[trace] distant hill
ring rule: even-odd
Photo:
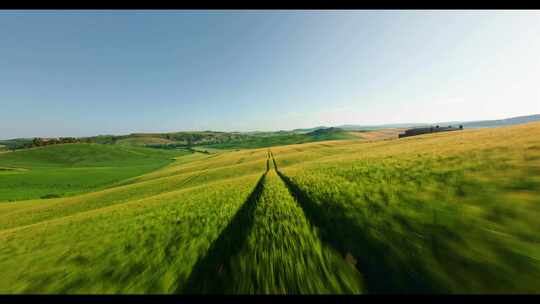
[[[319,126],[317,127],[309,128],[305,128],[293,129],[292,132],[299,133],[307,133],[322,129],[326,129],[329,127],[323,126]]]
[[[371,125],[342,125],[337,127],[342,129],[351,131],[358,130],[373,130],[391,128],[408,128],[424,126],[431,125],[439,125],[443,126],[448,125],[457,125],[461,124],[466,128],[480,128],[495,127],[520,124],[537,121],[540,121],[540,114],[536,114],[534,115],[520,116],[497,120],[462,121],[443,122],[425,123],[409,123],[393,124]]]
[[[127,135],[121,135],[117,136],[109,135],[102,135],[93,137],[89,137],[82,139],[88,142],[107,144],[118,144],[132,146],[156,146],[163,145],[186,146],[208,144],[215,144],[227,142],[233,140],[238,140],[252,135],[242,134],[235,132],[201,131],[195,131],[193,132],[152,133],[134,133]]]
[[[247,133],[206,131],[194,132],[150,133],[134,133],[126,135],[100,135],[91,137],[77,138],[80,143],[92,143],[110,145],[117,145],[131,147],[147,147],[165,149],[189,149],[199,147],[218,149],[231,149],[265,147],[280,145],[302,143],[316,141],[353,138],[342,129],[317,127],[308,129],[289,131],[283,130],[271,132],[251,132]],[[33,139],[16,139],[10,140],[0,141],[0,145],[12,150],[24,148],[26,143],[31,143]]]
[[[288,130],[282,130],[270,132],[223,132],[211,131],[189,132],[159,133],[134,133],[127,135],[116,136],[106,135],[84,138],[83,141],[94,143],[123,145],[130,146],[142,146],[156,148],[171,149],[192,147],[196,147],[216,149],[233,149],[267,147],[281,145],[302,143],[316,141],[355,138],[342,129],[333,127],[329,128],[323,127],[315,127],[315,128]]]
[[[318,126],[311,128],[300,128],[291,130],[269,131],[233,132],[201,131],[159,133],[134,133],[126,135],[101,135],[89,137],[78,138],[79,142],[105,144],[174,149],[201,146],[224,148],[266,147],[281,144],[302,143],[312,141],[340,139],[350,138],[349,131],[372,131],[384,129],[399,129],[433,125],[462,125],[466,128],[485,128],[521,124],[540,120],[540,113],[535,115],[521,116],[498,120],[464,121],[425,123],[411,123],[368,125],[353,125],[349,124],[331,127]],[[0,145],[5,149],[13,150],[24,148],[26,144],[31,143],[33,138],[17,138],[19,139],[0,140]]]
[[[32,138],[15,138],[17,139],[0,140],[0,145],[4,146],[6,148],[4,149],[8,149],[12,150],[22,148],[24,145],[32,142]]]
[[[166,149],[175,149],[182,148],[187,149],[199,147],[218,149],[231,149],[265,147],[280,145],[302,143],[316,141],[354,138],[343,129],[332,127],[330,128],[320,127],[306,129],[284,130],[269,132],[229,132],[207,131],[178,132],[166,133],[134,133],[126,135],[101,135],[90,137],[79,138],[78,140],[83,143],[91,143],[137,147],[146,147]],[[11,149],[22,148],[24,143],[31,142],[31,139],[17,139],[15,140],[0,141],[0,145],[4,145]]]
[[[318,128],[306,134],[313,135],[317,135],[328,134],[344,132],[344,130],[340,128],[335,127],[332,127],[328,128]]]
[[[471,128],[482,128],[495,127],[520,124],[532,122],[536,121],[540,121],[540,113],[535,115],[531,115],[514,117],[505,119],[495,120],[472,121],[466,122],[458,122],[458,124],[462,124],[464,127]]]
[[[427,123],[403,123],[399,124],[393,124],[371,125],[341,125],[336,127],[347,131],[373,130],[385,129],[392,128],[407,128],[423,126],[428,125]]]
[[[296,133],[289,131],[268,132],[263,135],[249,137],[218,144],[203,145],[205,147],[220,149],[230,149],[253,148],[258,148],[294,144],[330,140],[352,139],[356,137],[341,129],[332,127],[332,128],[317,129],[307,133]]]

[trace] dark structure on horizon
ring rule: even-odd
[[[445,127],[441,127],[438,125],[435,126],[425,127],[414,128],[406,130],[405,129],[405,133],[398,134],[398,138],[413,136],[432,133],[441,132],[453,131],[462,130],[464,126],[460,125],[458,126],[460,127],[455,127],[449,126]]]

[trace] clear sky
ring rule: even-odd
[[[493,119],[540,113],[540,12],[514,11],[167,11],[48,11],[34,12],[2,11],[0,15],[0,138],[44,136],[78,136],[192,130],[244,131],[289,129],[322,125],[403,123]]]

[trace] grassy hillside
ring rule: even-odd
[[[69,139],[80,143],[91,143],[137,147],[142,147],[155,148],[167,150],[173,150],[194,149],[203,152],[208,151],[238,149],[245,149],[267,147],[282,145],[303,143],[316,141],[350,139],[356,136],[337,128],[314,128],[302,130],[269,132],[249,132],[245,133],[231,132],[198,131],[188,132],[158,133],[136,133],[125,135],[103,135],[81,138],[71,138]],[[27,145],[35,147],[44,145],[33,144],[31,139],[0,140],[0,152],[3,148],[12,150],[27,148]],[[49,140],[47,144],[57,144]]]
[[[269,147],[312,142],[334,140],[342,140],[355,138],[354,136],[342,130],[333,128],[323,129],[303,134],[292,133],[278,134],[280,133],[263,136],[254,136],[239,140],[234,140],[223,143],[207,145],[203,146],[206,147],[216,149],[248,149]]]
[[[396,139],[398,138],[398,134],[402,133],[405,129],[394,128],[390,128],[388,129],[375,130],[367,131],[349,131],[349,135],[350,134],[360,139],[368,141],[385,140]]]
[[[131,137],[117,140],[115,143],[118,144],[126,145],[139,146],[156,145],[171,144],[175,142],[165,138],[145,136],[146,137]]]
[[[32,142],[32,139],[20,138],[19,139],[1,140],[0,141],[0,145],[4,146],[5,148],[13,150],[13,149],[17,149],[21,148],[26,144],[28,144]]]
[[[94,144],[65,144],[22,150],[0,154],[0,181],[0,201],[6,201],[67,196],[102,188],[125,179],[151,171],[172,162],[173,157],[189,153],[185,151],[165,151],[143,148],[126,147]]]
[[[304,143],[316,141],[334,140],[351,139],[355,136],[336,128],[314,128],[313,130],[299,131],[255,132],[247,133],[225,132],[214,132],[210,131],[198,132],[153,133],[140,133],[118,136],[99,136],[86,138],[85,140],[93,143],[112,144],[117,144],[131,146],[141,146],[154,148],[169,149],[185,148],[188,146],[202,151],[244,149],[268,147],[283,145]]]
[[[117,144],[135,146],[147,146],[172,145],[179,146],[196,145],[222,143],[233,140],[237,140],[249,137],[249,135],[232,132],[195,131],[190,132],[155,133],[135,133],[127,135],[104,135],[84,138],[83,140],[92,143],[113,144]]]
[[[324,141],[209,154],[197,153],[181,156],[166,166],[132,176],[107,188],[70,197],[0,204],[0,293],[369,293],[540,293],[540,250],[537,232],[540,228],[540,137],[540,122],[519,126],[422,135],[408,138],[371,142],[355,140]],[[93,168],[88,161],[71,156],[61,161],[51,154],[32,157],[43,169],[59,166]],[[28,157],[19,155],[11,161],[23,170]],[[101,165],[125,161],[111,155],[111,159],[93,159]],[[144,158],[147,149],[122,147]],[[150,150],[162,153],[148,158],[154,160],[170,156],[166,150]]]

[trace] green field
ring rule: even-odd
[[[214,132],[210,131],[198,132],[153,133],[145,133],[114,136],[98,136],[81,139],[80,140],[93,143],[110,144],[167,149],[186,148],[191,148],[204,151],[244,149],[249,149],[294,144],[331,140],[338,140],[358,138],[355,134],[336,128],[326,128],[305,133],[290,131],[266,132],[258,132],[253,134],[232,132]]]
[[[7,201],[66,196],[104,188],[116,182],[154,170],[173,162],[174,157],[191,153],[184,150],[164,151],[145,148],[121,147],[93,144],[66,144],[22,150],[0,154],[0,201]]]
[[[334,140],[354,139],[356,137],[344,131],[337,131],[335,132],[315,132],[304,134],[274,134],[266,136],[255,136],[238,140],[233,140],[222,143],[207,145],[203,145],[204,148],[223,149],[249,149],[269,147],[285,145],[307,143],[312,142]]]
[[[0,145],[4,147],[4,149],[14,149],[23,147],[24,145],[32,142],[32,139],[27,139],[19,138],[21,139],[2,140],[0,140]],[[0,151],[2,150],[0,147]]]
[[[243,141],[244,146],[220,146],[240,150],[205,153],[133,147],[128,145],[68,144],[0,154],[0,293],[155,293],[310,294],[435,293],[540,293],[540,136],[540,122],[517,126],[432,134],[392,140],[386,132],[381,140],[368,141],[357,137],[297,144],[284,140],[277,142],[255,142]],[[38,199],[48,194],[58,194],[67,197]]]

